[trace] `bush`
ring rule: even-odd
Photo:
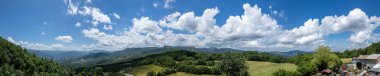
[[[300,72],[296,71],[288,71],[281,69],[273,73],[273,76],[302,76]]]
[[[247,70],[248,68],[245,63],[246,61],[246,59],[241,55],[243,54],[238,53],[234,53],[229,52],[225,53],[222,57],[221,63],[221,67],[220,67],[222,72],[226,75],[229,76],[248,76]]]
[[[166,68],[168,69],[161,70],[160,73],[162,73],[164,75],[169,75],[177,72],[175,69],[171,68]]]
[[[155,72],[151,71],[150,71],[145,75],[148,76],[156,76]]]

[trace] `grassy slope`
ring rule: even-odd
[[[251,61],[247,61],[247,65],[249,66],[249,71],[250,75],[255,76],[271,76],[273,72],[275,72],[277,70],[282,69],[295,71],[297,67],[296,65],[288,63],[273,63],[269,62]],[[147,72],[151,71],[158,72],[164,68],[156,65],[145,65],[147,66],[142,66],[134,68],[133,67],[133,71],[128,71],[128,74],[132,74],[136,76],[145,76]],[[213,76],[211,75],[199,75],[187,73],[182,72],[178,72],[170,75],[168,76]]]
[[[249,71],[248,71],[251,76],[272,76],[272,72],[273,73],[278,70],[281,69],[295,71],[297,68],[297,66],[293,64],[287,63],[274,63],[268,62],[252,61],[247,61],[247,65],[249,66]]]
[[[137,76],[146,76],[146,73],[150,71],[153,71],[157,73],[158,72],[162,70],[164,68],[156,65],[144,65],[146,66],[141,66],[133,68],[132,70],[128,71],[128,74],[131,74]]]
[[[193,74],[182,72],[178,72],[170,75],[167,76],[218,76],[216,75],[199,75]]]

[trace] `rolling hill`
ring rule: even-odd
[[[96,65],[108,64],[118,62],[136,58],[143,57],[148,55],[161,53],[166,52],[172,50],[184,50],[196,52],[207,53],[223,53],[229,51],[239,52],[243,52],[243,50],[232,49],[228,48],[198,48],[187,46],[166,46],[162,47],[153,47],[133,48],[127,48],[123,50],[112,52],[102,52],[90,53],[86,55],[79,57],[59,61],[66,64],[66,65],[79,66],[83,67],[87,66]]]

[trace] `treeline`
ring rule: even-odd
[[[316,49],[315,53],[301,54],[299,54],[294,57],[288,59],[288,62],[295,64],[298,66],[297,71],[293,71],[279,70],[272,74],[275,76],[309,76],[314,75],[318,72],[323,71],[321,70],[328,69],[337,70],[336,67],[342,64],[342,62],[340,59],[340,57],[335,54],[331,52],[330,48],[326,46],[321,46]]]
[[[238,52],[229,52],[221,54],[204,53],[188,51],[184,50],[174,50],[158,54],[154,54],[131,60],[112,64],[102,65],[98,65],[98,67],[102,67],[105,72],[119,72],[122,70],[127,71],[132,67],[154,64],[165,68],[159,72],[148,72],[147,75],[150,76],[158,76],[169,75],[178,72],[184,72],[194,74],[199,74],[218,75],[239,76],[248,75],[247,70],[248,68],[245,63],[246,59],[246,57],[244,57],[242,53]]]
[[[67,67],[61,66],[59,64],[55,63],[50,59],[42,58],[38,58],[36,55],[27,53],[27,50],[18,45],[16,45],[0,37],[0,76],[75,76],[80,76],[84,75],[88,76],[95,75],[103,75],[103,73],[93,72],[91,71],[96,71],[92,69],[94,68],[89,68],[89,69],[78,72],[72,69]],[[102,68],[98,68],[95,70],[99,70]]]
[[[280,63],[284,63],[288,61],[286,60],[290,57],[287,57],[279,55],[272,54],[268,52],[264,52],[252,51],[244,51],[243,53],[244,57],[245,57],[250,61],[264,61],[269,62]]]
[[[362,48],[350,50],[346,50],[342,52],[335,52],[335,55],[336,53],[339,57],[344,58],[351,58],[356,57],[360,55],[363,55],[376,54],[380,53],[380,42],[375,42],[377,43],[373,43],[369,46],[365,48]]]
[[[151,72],[147,73],[147,76],[160,76],[169,75],[178,72],[183,72],[195,74],[201,74],[216,75],[237,76],[249,76],[247,70],[248,68],[245,63],[246,59],[241,53],[225,52],[227,53],[221,54],[208,54],[198,53],[193,56],[191,55],[184,55],[168,56],[160,57],[156,59],[152,59],[154,60],[152,64],[160,65],[161,66],[165,67],[167,68],[157,73]],[[190,52],[188,51],[175,51],[178,52]],[[145,61],[147,60],[142,60]],[[171,62],[174,61],[176,62]]]
[[[156,55],[160,57],[154,57],[147,59],[142,60],[139,64],[145,64],[143,65],[153,64],[164,67],[169,68],[175,69],[175,71],[180,72],[185,72],[195,74],[202,74],[219,75],[221,74],[220,70],[217,66],[214,61],[217,60],[217,59],[212,56],[208,54],[203,54],[194,52],[179,50],[181,51],[173,51],[165,53],[164,54],[166,55]],[[168,74],[169,73],[165,74],[168,75]],[[167,70],[162,70],[165,71]],[[176,72],[171,72],[174,73]]]

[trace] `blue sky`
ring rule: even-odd
[[[172,46],[218,47],[221,48],[231,48],[249,50],[274,51],[280,51],[299,50],[312,51],[316,46],[325,45],[332,47],[336,51],[366,47],[371,43],[379,41],[380,31],[378,27],[380,23],[378,4],[380,1],[376,0],[313,0],[296,0],[292,1],[278,0],[230,0],[226,1],[214,0],[193,0],[189,1],[185,0],[113,0],[111,1],[103,0],[7,0],[2,0],[0,3],[0,36],[9,40],[26,48],[41,50],[108,50],[112,51],[135,47],[159,47],[167,45]]]

